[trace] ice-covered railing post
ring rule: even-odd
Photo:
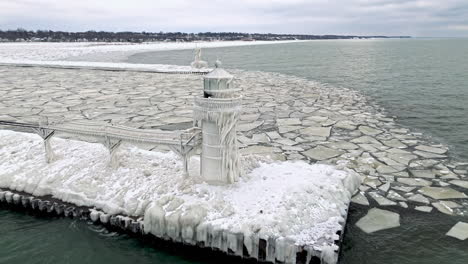
[[[49,119],[46,117],[42,117],[39,122],[39,126],[33,129],[33,131],[37,133],[44,141],[45,154],[46,162],[49,163],[53,162],[55,159],[55,155],[52,149],[50,141],[55,134],[55,130],[47,128],[51,124]]]
[[[217,61],[215,70],[204,76],[204,93],[203,97],[195,99],[195,119],[202,129],[201,173],[202,180],[210,184],[228,184],[237,181],[239,176],[239,167],[238,150],[236,132],[236,128],[241,106],[241,96],[239,93],[240,89],[234,89],[232,75],[220,67],[221,63]]]

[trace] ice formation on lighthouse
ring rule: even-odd
[[[203,126],[202,120],[206,122],[211,122],[215,124],[219,137],[219,145],[223,147],[220,149],[221,155],[221,167],[224,168],[227,176],[227,183],[232,183],[238,181],[239,169],[240,165],[239,162],[236,129],[236,125],[239,119],[240,103],[240,98],[220,100],[216,101],[209,98],[197,99],[194,114],[195,119]]]
[[[194,117],[202,131],[201,177],[207,182],[213,184],[227,184],[237,182],[240,170],[237,141],[236,127],[239,117],[242,96],[238,94],[239,89],[233,89],[233,76],[224,70],[220,68],[222,62],[216,61],[216,69],[204,77],[204,96],[195,99]]]

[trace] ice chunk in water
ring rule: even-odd
[[[367,199],[362,193],[360,193],[356,194],[352,199],[352,202],[355,203],[363,205],[367,205],[367,206],[369,205],[369,201]]]
[[[454,226],[452,227],[446,235],[449,236],[462,240],[466,240],[468,237],[468,223],[463,222],[459,222]]]
[[[451,199],[468,198],[468,196],[465,194],[450,188],[446,187],[424,187],[419,190],[420,194],[421,193],[432,198],[437,199]]]
[[[367,233],[369,233],[400,226],[400,218],[399,214],[389,211],[376,208],[371,208],[366,216],[362,217],[356,224],[360,229]]]
[[[423,212],[429,213],[430,212],[434,209],[433,208],[429,206],[419,206],[415,207],[415,211],[416,210]]]

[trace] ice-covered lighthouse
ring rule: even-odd
[[[195,110],[194,108],[195,119],[202,130],[201,165],[201,176],[204,181],[210,184],[227,184],[232,183],[238,180],[240,169],[236,131],[236,127],[240,112],[242,96],[240,94],[240,89],[235,89],[233,81],[233,75],[221,68],[221,61],[216,61],[216,68],[211,72],[204,76],[204,89],[203,96],[195,99]]]

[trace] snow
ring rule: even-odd
[[[186,73],[194,72],[207,73],[212,69],[207,68],[203,69],[199,69],[188,66],[171,65],[163,64],[138,64],[134,63],[112,62],[97,62],[75,61],[44,61],[24,60],[20,60],[0,59],[0,65],[4,65],[31,66],[43,66],[61,68],[82,68],[93,69],[116,70],[144,71],[153,72],[169,73],[178,72],[188,72]]]
[[[109,55],[105,60],[121,61],[131,55],[142,52],[176,50],[182,50],[200,48],[210,48],[236,46],[257,45],[278,44],[283,43],[300,42],[298,41],[253,41],[249,42],[245,41],[215,41],[211,42],[168,42],[146,43],[137,44],[125,43],[33,43],[0,43],[0,63],[6,60],[10,60],[20,61],[24,60],[33,61],[43,61],[68,60],[75,57],[80,57],[105,53]]]
[[[287,256],[294,245],[306,245],[319,249],[326,246],[332,246],[334,240],[338,239],[336,232],[342,229],[351,195],[360,185],[359,175],[327,165],[311,165],[304,162],[274,162],[267,158],[250,155],[243,157],[244,170],[238,183],[222,186],[214,186],[201,182],[199,176],[199,161],[196,157],[191,160],[190,178],[184,177],[182,163],[175,154],[145,151],[133,145],[123,144],[117,152],[120,164],[118,168],[108,167],[109,155],[105,147],[99,144],[56,138],[50,140],[56,157],[55,161],[48,164],[45,160],[43,141],[38,135],[2,130],[0,134],[0,188],[27,192],[36,196],[51,195],[56,198],[79,205],[94,207],[110,214],[122,214],[139,217],[144,216],[146,232],[188,242],[201,241],[209,230],[229,230],[231,234],[242,233],[247,237],[274,237],[285,241],[283,252],[276,252]],[[236,244],[234,235],[229,243]],[[251,251],[258,245],[252,244]]]

